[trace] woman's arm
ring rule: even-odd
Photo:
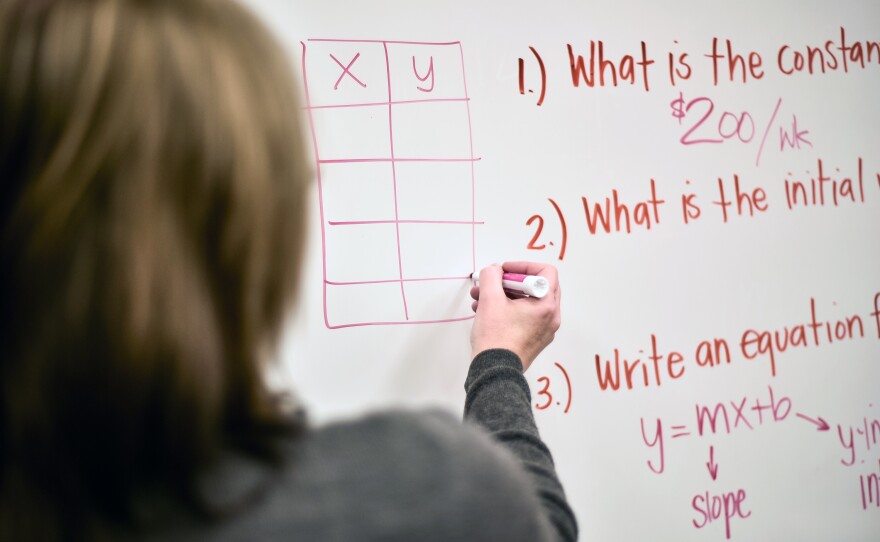
[[[516,262],[503,265],[505,271],[544,276],[550,282],[550,292],[542,299],[527,298],[509,299],[501,287],[502,266],[492,266],[481,271],[480,285],[472,290],[476,315],[471,338],[474,356],[465,385],[467,394],[464,413],[466,420],[481,426],[519,460],[531,478],[548,519],[558,534],[559,540],[574,541],[577,537],[577,524],[557,475],[550,451],[541,439],[533,416],[530,391],[523,372],[552,340],[560,324],[560,292],[555,268],[541,264]]]
[[[467,394],[464,414],[465,420],[481,426],[519,460],[529,474],[548,519],[558,534],[558,540],[573,541],[577,539],[577,524],[573,513],[567,502],[562,486],[557,476],[551,453],[540,437],[531,407],[530,390],[521,371],[521,360],[510,350],[492,349],[481,353],[473,360],[465,385]]]

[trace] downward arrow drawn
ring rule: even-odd
[[[710,461],[706,463],[710,475],[713,481],[716,480],[719,465],[714,462],[714,446],[710,446]]]
[[[826,431],[830,429],[830,427],[826,421],[822,417],[818,417],[818,420],[808,417],[800,413],[796,413],[796,417],[797,416],[810,422],[816,425],[818,431]]]

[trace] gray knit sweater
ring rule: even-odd
[[[148,540],[185,540],[252,541],[273,540],[332,541],[513,541],[576,540],[578,528],[555,471],[550,453],[540,438],[533,418],[529,388],[523,376],[519,359],[507,350],[489,350],[474,359],[466,381],[465,425],[441,412],[389,412],[309,430],[289,443],[289,459],[283,469],[272,469],[239,457],[231,458],[212,475],[208,494],[219,504],[236,502],[244,495],[257,495],[253,502],[223,520],[208,524],[180,516],[148,534]]]

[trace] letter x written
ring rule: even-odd
[[[351,60],[347,65],[343,65],[332,53],[330,56],[343,70],[336,82],[334,86],[334,90],[338,90],[337,89],[340,83],[345,76],[347,74],[359,84],[366,89],[366,84],[360,80],[350,71],[351,67],[354,63],[359,57],[361,53],[357,53]]]

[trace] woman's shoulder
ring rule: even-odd
[[[467,489],[473,481],[489,490],[484,484],[494,479],[525,478],[515,460],[479,428],[463,423],[447,412],[436,410],[393,410],[373,413],[354,420],[335,422],[311,430],[292,446],[291,474],[295,479],[308,477],[300,470],[307,464],[310,472],[326,470],[321,482],[333,481],[351,491],[352,487],[376,495],[386,492],[416,492],[426,487],[438,490]],[[368,467],[372,475],[354,472]]]
[[[412,540],[505,539],[540,540],[539,505],[530,481],[514,458],[478,428],[464,424],[448,413],[437,411],[388,411],[369,415],[357,420],[335,423],[313,430],[294,449],[290,473],[292,489],[321,497],[337,518],[349,518],[352,539]]]

